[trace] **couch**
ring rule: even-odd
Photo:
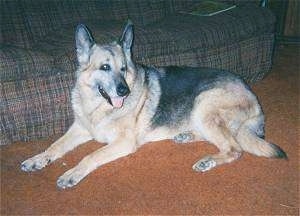
[[[118,39],[126,21],[129,17],[135,25],[135,38],[133,52],[135,61],[139,63],[157,66],[172,65],[180,65],[214,67],[229,70],[241,76],[249,83],[257,81],[264,77],[271,67],[274,41],[274,28],[275,18],[269,10],[256,4],[243,1],[235,1],[237,8],[211,17],[202,17],[190,15],[182,12],[188,11],[197,4],[197,0],[182,1],[178,0],[91,0],[87,1],[73,0],[1,0],[0,5],[1,14],[0,25],[1,30],[0,42],[0,145],[8,144],[18,140],[26,141],[62,135],[72,123],[73,118],[70,100],[70,92],[74,85],[76,65],[74,45],[74,31],[77,23],[84,23],[91,29],[98,43],[106,43]]]

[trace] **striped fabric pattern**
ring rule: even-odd
[[[263,78],[271,67],[274,38],[274,17],[269,10],[249,4],[239,4],[238,8],[213,17],[199,17],[180,13],[194,6],[198,0],[191,1],[169,0],[104,0],[98,1],[63,0],[1,0],[0,5],[1,14],[0,25],[1,31],[0,40],[0,144],[8,144],[18,140],[26,141],[62,135],[73,121],[70,99],[71,90],[75,81],[76,60],[74,42],[74,30],[78,23],[85,23],[93,31],[97,43],[107,43],[118,39],[127,18],[132,19],[135,25],[135,38],[133,50],[134,58],[138,63],[157,66],[175,65],[200,66],[211,67],[230,70],[239,75],[249,82],[254,82]]]

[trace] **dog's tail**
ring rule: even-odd
[[[253,128],[250,128],[249,125],[245,124],[243,125],[242,125],[238,133],[236,138],[242,149],[247,152],[258,156],[270,157],[287,159],[287,154],[278,146],[274,144],[270,143],[269,143],[262,138],[258,137],[264,134],[258,134],[257,131],[254,132]]]

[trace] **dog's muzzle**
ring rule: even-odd
[[[120,83],[117,87],[117,97],[110,97],[106,92],[99,84],[98,89],[98,90],[102,96],[103,97],[104,97],[109,104],[116,108],[121,108],[123,105],[124,100],[128,95],[130,92],[129,88],[128,88],[127,84]]]

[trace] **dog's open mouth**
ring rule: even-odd
[[[121,108],[123,106],[123,102],[125,97],[114,97],[112,98],[111,99],[111,100],[113,107],[117,108]]]
[[[109,104],[116,108],[120,108],[124,105],[123,104],[125,97],[121,97],[117,96],[118,97],[113,97],[111,98],[105,91],[101,86],[98,86],[98,90],[102,96],[106,99]]]

